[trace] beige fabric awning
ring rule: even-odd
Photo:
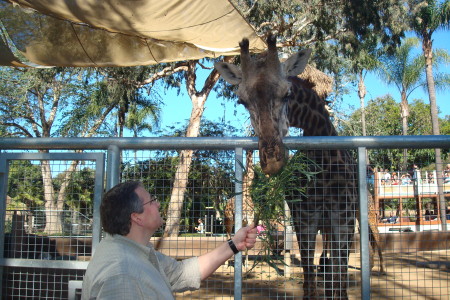
[[[249,38],[251,51],[260,52],[266,48],[264,41],[258,37],[253,29],[229,1],[223,0],[48,0],[0,0],[0,65],[15,66],[93,66],[97,67],[146,65],[224,55],[235,55],[239,53],[238,42],[245,37]]]

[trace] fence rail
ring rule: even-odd
[[[245,149],[257,149],[258,145],[258,138],[250,137],[199,137],[195,138],[171,137],[161,137],[117,138],[97,137],[95,138],[0,138],[0,149],[6,150],[21,149],[28,150],[32,149],[39,150],[99,149],[108,149],[113,146],[126,150],[158,149],[162,150],[167,149],[191,149],[232,150],[237,147],[241,147]],[[428,136],[388,136],[354,137],[341,136],[331,137],[287,137],[283,139],[284,143],[288,148],[297,149],[355,149],[362,147],[369,149],[382,149],[419,148],[423,149],[430,148],[450,148],[450,136],[438,135],[430,135]]]

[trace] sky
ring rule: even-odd
[[[224,123],[229,122],[237,128],[245,128],[249,126],[249,117],[242,105],[237,105],[231,101],[219,98],[212,92],[206,102],[205,110],[203,118],[211,121]],[[192,105],[190,100],[185,91],[183,86],[182,92],[178,95],[173,91],[167,91],[163,98],[164,103],[162,107],[161,122],[160,128],[164,130],[168,126],[174,125],[179,128],[186,124],[190,116]],[[400,95],[395,86],[389,86],[384,83],[375,75],[369,73],[365,80],[367,92],[365,100],[366,102],[372,99],[389,94],[398,102],[400,102]],[[440,117],[443,118],[447,115],[450,115],[450,88],[445,91],[437,91],[437,104],[440,111]],[[356,86],[350,94],[344,96],[343,101],[339,108],[345,111],[352,111],[360,107]],[[450,53],[450,31],[438,31],[434,36],[434,41],[433,45],[434,49],[440,48],[446,50]],[[428,104],[428,95],[425,90],[418,88],[409,96],[408,100],[421,99]],[[450,65],[445,66],[439,66],[438,72],[450,73]],[[422,53],[420,46],[417,49],[417,53]],[[161,134],[161,132],[152,134],[157,136]]]

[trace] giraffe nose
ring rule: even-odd
[[[284,160],[269,160],[267,164],[265,165],[261,165],[262,169],[263,172],[268,175],[274,175],[280,172],[284,166],[285,164]]]
[[[281,141],[277,142],[275,141],[271,143],[267,143],[260,140],[259,145],[260,162],[262,170],[265,174],[272,175],[276,174],[284,167],[286,158],[286,152],[284,151],[284,147]]]

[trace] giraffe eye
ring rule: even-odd
[[[292,93],[291,89],[289,89],[283,98],[283,102],[288,102],[292,95]]]

